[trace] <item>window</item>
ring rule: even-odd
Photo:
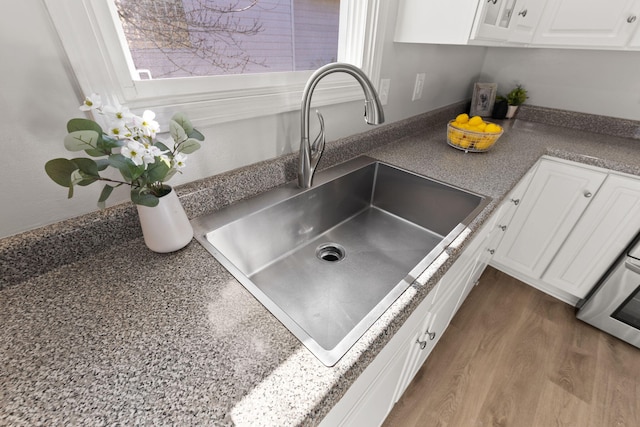
[[[304,37],[288,45],[290,52],[290,65],[269,65],[270,72],[261,71],[261,57],[251,53],[255,64],[245,66],[242,73],[232,73],[220,66],[217,73],[201,72],[205,68],[198,64],[187,72],[184,63],[154,70],[138,51],[148,49],[158,52],[193,48],[195,33],[188,31],[189,25],[183,18],[204,0],[154,0],[78,0],[74,1],[44,0],[75,75],[81,93],[98,92],[111,102],[116,100],[133,108],[152,108],[162,121],[174,112],[177,104],[198,125],[242,119],[298,109],[303,87],[311,72],[322,62],[336,59],[332,57],[305,58],[301,53],[309,51],[304,44]],[[361,66],[375,84],[378,80],[379,55],[373,56],[381,48],[384,26],[378,24],[386,2],[379,0],[340,0],[339,5],[339,37],[337,48],[337,60]],[[174,23],[172,37],[154,37],[153,46],[142,37],[141,31],[131,19],[122,26],[117,4],[133,4],[160,8],[155,12],[170,15]],[[361,90],[356,82],[348,76],[333,75],[314,95],[314,104],[323,105],[361,99]],[[296,25],[296,7],[300,11],[297,24],[311,30],[310,24],[300,21],[304,15],[300,8],[313,3],[337,3],[338,0],[258,0],[264,9],[269,5],[288,5],[294,34]],[[237,25],[251,33],[267,24],[238,18]],[[220,2],[238,10],[255,4],[256,0],[227,0]],[[265,47],[252,47],[249,38],[243,38],[239,46],[247,52],[258,52]],[[225,19],[231,19],[234,11],[223,14]],[[242,55],[242,51],[234,53],[227,51],[230,55]]]
[[[115,0],[119,19],[139,78],[165,78],[309,70],[313,70],[323,65],[337,60],[340,5],[340,0],[241,0],[229,1],[193,0]]]

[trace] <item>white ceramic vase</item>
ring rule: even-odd
[[[145,243],[150,250],[160,253],[166,253],[176,251],[186,246],[193,239],[193,229],[176,193],[172,188],[168,194],[160,198],[158,206],[152,207],[136,205]]]
[[[516,113],[519,106],[517,105],[509,105],[507,111],[506,118],[509,119],[513,118]]]

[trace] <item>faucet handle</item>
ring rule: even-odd
[[[321,113],[317,109],[316,111],[320,125],[320,131],[319,133],[311,145],[312,167],[315,168],[325,147],[325,134],[324,119]]]

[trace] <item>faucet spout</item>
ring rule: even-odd
[[[322,154],[325,145],[324,126],[324,121],[321,114],[317,112],[321,128],[318,136],[311,145],[309,135],[309,122],[311,98],[314,90],[319,81],[328,74],[339,72],[344,72],[354,77],[363,89],[365,96],[365,111],[364,116],[367,123],[372,125],[384,123],[384,114],[381,103],[371,81],[362,70],[355,66],[345,63],[330,63],[320,68],[313,73],[306,84],[303,93],[301,105],[301,136],[298,173],[298,185],[302,188],[310,188],[315,170]]]

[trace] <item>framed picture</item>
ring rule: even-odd
[[[470,111],[471,116],[476,116],[486,117],[491,116],[495,101],[497,90],[497,83],[475,83],[473,93]]]

